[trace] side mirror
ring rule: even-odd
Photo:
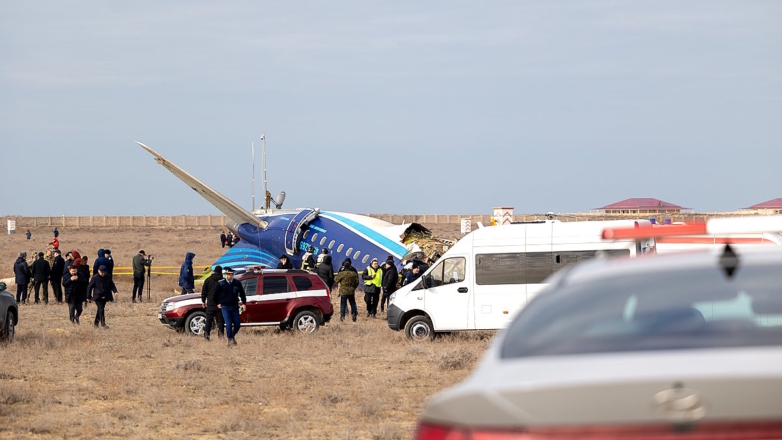
[[[423,283],[425,288],[429,288],[434,287],[434,281],[432,276],[431,275],[427,275],[423,277]]]

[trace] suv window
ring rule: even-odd
[[[535,298],[518,316],[507,330],[502,352],[504,358],[548,355],[754,346],[782,345],[782,289],[779,284],[779,267],[758,265],[741,267],[730,280],[716,265],[709,267],[607,277],[557,288]]]
[[[252,277],[241,280],[241,284],[244,289],[247,296],[252,295],[256,295],[257,293],[258,278],[254,276]]]
[[[293,282],[295,286],[297,291],[305,291],[311,289],[313,285],[311,280],[307,277],[303,276],[293,276]]]
[[[266,295],[280,293],[285,293],[289,292],[289,288],[288,284],[287,277],[283,276],[264,276],[263,281],[263,289],[261,293],[262,295]]]

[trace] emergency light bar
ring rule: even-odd
[[[648,225],[638,224],[634,227],[626,228],[608,228],[603,231],[602,238],[607,240],[624,239],[638,239],[696,235],[750,234],[773,233],[782,232],[782,214],[772,216],[755,216],[747,218],[736,217],[726,218],[714,218],[702,223],[698,223],[674,225]]]

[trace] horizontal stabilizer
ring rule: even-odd
[[[262,229],[266,229],[267,223],[241,207],[218,192],[212,189],[159,154],[147,146],[140,142],[135,142],[155,157],[156,162],[164,167],[190,187],[220,211],[236,222],[243,223],[248,223]]]

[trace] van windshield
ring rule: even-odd
[[[779,266],[740,267],[730,280],[716,264],[714,267],[614,277],[559,288],[540,295],[526,307],[508,329],[502,350],[502,358],[588,353],[708,348],[751,346],[782,345],[782,285],[779,281]]]

